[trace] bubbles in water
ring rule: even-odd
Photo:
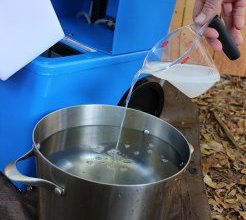
[[[96,156],[95,159],[98,160],[103,160],[103,157],[99,156]]]
[[[125,144],[125,148],[130,148],[131,145],[129,144]]]
[[[134,154],[135,155],[139,155],[141,153],[139,151],[135,151]]]
[[[145,131],[144,129],[144,134],[147,135],[151,134],[150,133],[150,131],[146,129]]]
[[[162,158],[161,161],[165,163],[169,162],[170,161],[164,158]]]
[[[148,148],[154,148],[154,144],[150,143],[149,142]]]
[[[97,153],[102,153],[105,149],[105,147],[101,145],[94,145],[96,146],[91,146],[92,151],[96,152]]]
[[[152,154],[153,151],[150,149],[148,150],[147,151],[148,154]]]
[[[128,171],[128,168],[126,167],[122,167],[121,166],[120,171],[124,172]]]
[[[121,161],[124,163],[131,163],[133,161],[130,159],[125,159]]]
[[[112,150],[108,150],[107,153],[109,156],[114,157],[118,154],[119,154],[119,151],[115,149],[110,149]]]
[[[107,168],[115,170],[115,167],[113,163],[107,163]]]
[[[93,164],[94,161],[92,160],[88,160],[87,159],[86,164],[90,165],[94,165]]]
[[[185,165],[185,163],[183,162],[181,162],[180,167],[184,167]]]

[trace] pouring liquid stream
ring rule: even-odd
[[[115,151],[113,157],[113,179],[115,183],[117,181],[115,181],[117,173],[116,168],[117,158],[117,154],[119,151],[120,142],[124,125],[125,120],[126,118],[127,110],[131,97],[133,90],[133,89],[141,74],[147,73],[151,73],[156,71],[157,69],[162,71],[163,72],[163,65],[159,66],[157,64],[157,68],[156,70],[156,65],[153,65],[149,67],[151,68],[145,68],[145,66],[144,66],[135,74],[131,83],[131,86],[125,102],[124,111],[121,123],[119,130],[119,133],[118,138],[116,144]],[[169,68],[164,68],[165,69],[164,71],[168,69]],[[163,84],[163,79],[162,82]]]
[[[126,99],[126,103],[125,103],[123,116],[120,127],[118,138],[116,144],[114,158],[113,156],[114,161],[116,160],[118,149],[119,151],[119,146],[121,137],[124,124],[126,116],[128,106],[130,101],[134,86],[136,83],[141,74],[148,73],[156,72],[155,71],[158,69],[162,71],[163,73],[163,65],[159,66],[159,65],[155,65],[150,66],[150,68],[145,68],[145,66],[144,66],[135,74],[131,83],[131,86],[128,94]],[[156,70],[156,66],[157,66],[157,68]],[[166,70],[168,69],[167,67]]]
[[[122,120],[120,127],[120,129],[118,139],[116,145],[116,152],[118,151],[120,140],[122,132],[122,128],[123,128],[126,115],[127,109],[129,104],[130,98],[131,100],[131,95],[133,91],[134,86],[136,83],[139,77],[142,72],[141,70],[139,71],[135,74],[131,84],[131,87],[127,96],[126,101],[124,112]],[[115,156],[116,158],[117,152],[114,157],[115,160]]]
[[[134,76],[132,81],[130,89],[126,99],[123,116],[120,127],[119,132],[118,138],[116,143],[115,152],[113,156],[113,177],[115,183],[117,181],[115,181],[117,173],[116,172],[117,152],[118,154],[119,150],[120,141],[122,133],[122,132],[125,120],[128,106],[130,101],[134,86],[136,83],[139,77],[142,72],[142,69],[140,69]]]

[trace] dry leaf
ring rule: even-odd
[[[230,208],[229,207],[227,204],[222,201],[222,199],[218,198],[220,197],[214,196],[215,199],[217,203],[224,207],[226,209]]]
[[[227,218],[222,215],[215,213],[216,214],[212,214],[212,219],[215,220],[231,220]]]
[[[214,151],[219,152],[224,152],[224,149],[222,144],[215,141],[211,141],[209,144]]]
[[[234,204],[236,203],[236,200],[234,199],[225,199],[225,203]]]
[[[209,201],[210,206],[212,206],[212,210],[216,210],[214,211],[221,213],[223,212],[223,208],[219,207],[218,203],[214,200],[215,199],[210,198]]]
[[[234,197],[236,195],[237,191],[238,190],[234,189],[230,191],[227,195],[228,198]]]
[[[246,198],[240,194],[236,194],[237,200],[242,204],[246,204]]]
[[[242,219],[246,219],[246,211],[239,211],[240,216],[244,218]]]
[[[246,174],[246,168],[244,168],[240,171],[242,174]]]
[[[243,176],[240,180],[239,184],[240,183],[242,185],[246,186],[246,176]]]
[[[204,178],[204,182],[210,187],[216,189],[217,188],[217,184],[213,182],[211,178],[207,175],[205,175]]]

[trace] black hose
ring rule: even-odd
[[[97,20],[100,19],[105,18],[107,6],[107,0],[93,0],[92,3],[91,20],[92,24],[93,23]]]

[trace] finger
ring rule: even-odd
[[[207,41],[212,48],[216,51],[221,51],[223,47],[222,46],[221,42],[217,39],[211,38],[207,38]]]
[[[210,20],[216,15],[218,11],[220,6],[221,0],[206,0],[202,9],[201,13],[195,18],[195,22],[200,25],[203,25]]]
[[[214,29],[209,27],[207,28],[205,29],[207,30],[205,30],[203,35],[207,38],[218,38],[219,36],[218,32]]]
[[[232,13],[233,7],[232,3],[226,3],[226,2],[222,4],[222,16],[225,24],[228,29],[231,29],[233,20],[232,19]]]
[[[195,3],[193,11],[193,21],[197,16],[197,15],[201,12],[205,2],[205,0],[196,0]]]
[[[244,27],[244,12],[245,4],[245,0],[238,0],[234,3],[233,4],[233,12],[232,10],[233,18],[233,22],[236,28],[240,30],[241,29]]]
[[[236,44],[239,45],[243,43],[243,37],[240,31],[241,30],[239,30],[234,27],[234,28],[231,29],[231,34]]]

